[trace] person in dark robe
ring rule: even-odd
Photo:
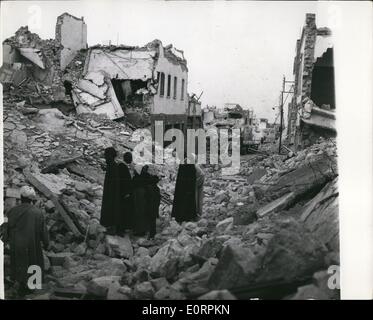
[[[184,221],[193,221],[197,219],[196,192],[196,168],[194,164],[188,164],[185,158],[184,162],[179,165],[176,182],[174,196],[173,205],[171,215],[178,223],[182,223]]]
[[[156,173],[151,170],[148,165],[145,165],[142,170],[142,174],[146,188],[146,192],[147,206],[146,210],[147,224],[147,229],[149,233],[149,239],[154,238],[156,231],[156,220],[159,215],[159,209],[161,197],[160,190],[157,184],[160,180]]]
[[[10,278],[18,284],[18,293],[21,297],[33,291],[28,286],[28,279],[32,275],[28,273],[29,266],[39,266],[41,273],[41,280],[43,283],[44,275],[44,268],[43,245],[46,249],[49,245],[49,235],[46,226],[43,214],[37,207],[32,204],[36,197],[34,189],[28,186],[23,186],[20,191],[21,197],[21,204],[14,207],[7,213],[8,220],[7,227],[7,237],[6,242],[9,242],[10,252],[10,269],[11,271]]]
[[[115,160],[117,153],[113,146],[105,149],[106,170],[103,190],[103,194],[101,211],[100,224],[106,227],[108,234],[117,234],[117,226],[120,225],[121,219],[120,220],[121,212],[121,190],[120,188],[121,182],[118,165]]]
[[[198,165],[196,156],[193,153],[191,159],[192,157],[195,166],[196,172],[196,213],[200,218],[203,213],[203,188],[205,179],[205,175],[201,167]]]
[[[147,195],[146,180],[143,173],[143,166],[139,165],[135,166],[134,176],[132,180],[133,192],[133,203],[134,207],[133,214],[133,227],[134,235],[139,236],[144,236],[148,230],[147,215],[147,200],[148,202]]]
[[[133,190],[132,179],[130,169],[132,162],[132,156],[131,152],[126,152],[123,156],[124,163],[119,163],[119,172],[121,184],[120,189],[121,187],[121,193],[122,199],[120,220],[119,224],[118,231],[123,234],[127,230],[133,228]]]

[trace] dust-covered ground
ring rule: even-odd
[[[76,115],[53,108],[34,108],[25,101],[9,96],[4,98],[4,172],[5,210],[14,205],[19,197],[17,192],[24,184],[32,184],[38,191],[38,205],[45,214],[51,240],[50,248],[45,253],[46,275],[42,289],[26,297],[30,299],[239,299],[258,298],[297,299],[311,298],[322,299],[339,299],[339,291],[328,289],[328,267],[339,264],[338,194],[337,150],[334,140],[324,140],[300,152],[281,155],[275,153],[276,145],[267,145],[256,154],[242,156],[240,174],[233,176],[223,176],[218,165],[202,165],[205,175],[203,215],[197,221],[178,224],[170,216],[177,166],[158,166],[161,182],[162,200],[155,239],[138,238],[129,233],[125,237],[109,236],[99,223],[105,168],[103,150],[108,146],[114,146],[120,154],[133,148],[131,126],[124,121],[115,122],[96,115]],[[5,286],[7,299],[17,299],[15,287],[9,277],[9,254],[5,247]]]

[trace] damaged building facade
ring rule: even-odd
[[[74,106],[77,114],[88,113],[104,114],[111,120],[124,118],[136,127],[154,127],[155,120],[163,121],[164,129],[177,128],[185,131],[189,122],[199,127],[201,123],[200,102],[193,96],[190,100],[187,92],[188,74],[187,62],[182,51],[175,48],[171,45],[164,46],[160,40],[155,40],[142,47],[121,45],[117,46],[87,46],[87,27],[83,18],[78,18],[66,13],[58,16],[55,31],[55,39],[43,40],[36,34],[30,32],[27,26],[19,29],[14,36],[5,40],[3,44],[3,57],[4,63],[0,71],[0,81],[9,87],[19,87],[20,93],[26,85],[30,91],[34,90],[36,99],[45,104],[55,101],[65,101]],[[33,105],[34,101],[28,101]]]
[[[81,49],[87,49],[87,31],[85,22],[83,17],[80,19],[65,13],[57,18],[55,33],[55,39],[43,40],[37,34],[30,32],[27,26],[19,28],[14,35],[3,42],[3,62],[0,72],[0,81],[6,89],[11,86],[17,88],[25,85],[21,89],[35,90],[34,100],[28,101],[32,104],[47,104],[53,102],[66,100],[66,90],[62,81],[65,68]]]
[[[294,61],[293,71],[294,75],[294,94],[291,102],[289,105],[287,135],[289,143],[296,149],[302,149],[316,142],[319,137],[336,137],[335,116],[336,105],[335,100],[333,50],[332,34],[330,29],[326,28],[317,28],[315,20],[315,14],[306,14],[306,21],[302,31],[301,37],[296,44],[296,55]]]
[[[73,60],[79,50],[87,48],[87,26],[84,21],[84,17],[78,18],[67,13],[64,13],[57,18],[55,33],[55,38],[62,46],[60,53],[60,64],[61,70],[64,70],[69,63]]]
[[[75,107],[78,113],[94,112],[99,114],[104,113],[111,119],[117,119],[125,116],[131,122],[140,127],[144,127],[158,120],[162,120],[166,130],[172,127],[184,130],[187,118],[188,99],[187,88],[188,69],[182,51],[177,50],[171,46],[163,47],[161,41],[155,40],[142,47],[116,46],[95,46],[88,49],[82,66],[82,71],[78,79],[72,79],[72,95]],[[72,60],[72,64],[79,62]]]
[[[5,89],[11,87],[19,87],[29,80],[33,81],[33,87],[41,97],[45,93],[52,97],[57,99],[61,91],[60,82],[61,77],[60,70],[60,61],[58,57],[61,50],[60,44],[55,40],[43,40],[36,34],[30,32],[27,26],[20,28],[13,37],[6,39],[3,43],[3,63],[0,72],[0,80]]]

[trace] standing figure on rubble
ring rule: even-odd
[[[183,162],[184,163],[180,163],[176,180],[175,190],[173,204],[171,216],[175,218],[178,223],[182,223],[184,221],[192,221],[196,220],[197,216],[196,194],[197,186],[197,177],[196,168],[195,164],[191,164],[187,163],[186,157]]]
[[[156,233],[156,220],[158,216],[160,201],[160,190],[157,184],[159,180],[158,176],[151,170],[149,170],[149,165],[142,166],[138,165],[136,168],[133,180],[134,210],[134,231],[136,236],[143,236],[147,233],[149,233],[149,238],[153,238]]]
[[[205,177],[205,175],[203,171],[199,165],[197,163],[196,155],[192,154],[192,158],[194,161],[195,166],[196,170],[196,215],[200,217],[203,213],[203,189]]]
[[[147,222],[147,226],[149,233],[149,239],[154,238],[156,231],[156,220],[159,215],[159,209],[161,197],[160,190],[157,184],[160,180],[155,171],[153,166],[145,165],[142,170],[142,174],[145,181],[146,189],[147,208],[146,209]]]
[[[39,266],[41,273],[41,280],[43,283],[44,275],[44,261],[42,245],[46,248],[49,246],[49,237],[43,214],[38,208],[33,205],[36,199],[36,194],[33,188],[29,186],[23,186],[20,191],[21,199],[21,204],[16,206],[9,210],[8,215],[8,222],[6,228],[6,236],[3,242],[9,242],[10,252],[10,259],[11,273],[10,278],[18,284],[18,294],[22,297],[32,291],[28,286],[28,279],[32,274],[28,273],[30,266]],[[35,272],[36,269],[31,269]]]
[[[115,160],[117,153],[113,146],[105,149],[106,170],[104,183],[102,203],[101,212],[100,223],[107,228],[109,234],[117,234],[117,228],[120,224],[121,208],[121,201],[122,201],[120,188],[121,184],[118,165]]]
[[[133,189],[133,202],[134,206],[133,215],[133,231],[136,236],[144,236],[148,230],[147,215],[147,203],[149,199],[147,198],[146,181],[144,174],[143,165],[136,165],[135,167],[134,176],[132,181]]]
[[[126,152],[123,156],[124,163],[119,163],[119,172],[121,184],[120,189],[121,187],[121,194],[122,198],[121,203],[121,210],[120,221],[118,227],[118,231],[122,234],[128,229],[133,229],[133,192],[132,177],[131,173],[132,169],[132,152]]]

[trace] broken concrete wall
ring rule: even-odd
[[[123,49],[119,47],[111,49],[107,47],[94,47],[91,48],[87,58],[88,59],[86,72],[104,72],[112,79],[119,79],[124,80],[128,79],[135,80],[141,80],[145,81],[153,77],[154,60],[156,55],[156,50],[136,50],[132,47],[124,47]]]
[[[153,104],[153,96],[156,92],[155,86],[155,81],[153,80],[154,62],[158,53],[156,49],[147,47],[140,48],[136,47],[121,46],[119,47],[91,47],[88,52],[83,72],[83,78],[90,74],[103,74],[109,90],[104,92],[105,97],[101,96],[93,95],[96,99],[100,99],[106,102],[111,101],[110,105],[100,103],[89,97],[90,103],[86,98],[84,102],[90,104],[91,110],[101,113],[108,107],[107,114],[110,119],[120,118],[124,115],[123,108],[126,112],[126,116],[133,119],[133,112],[136,118],[138,113],[150,112]],[[89,112],[87,108],[80,106],[77,112]],[[141,110],[129,110],[134,108],[138,108]]]
[[[314,125],[306,120],[302,122],[301,127],[300,134],[302,135],[300,140],[299,142],[299,146],[301,149],[306,148],[314,144],[318,141],[320,137],[327,139],[336,137],[336,131],[332,129],[325,128],[321,128],[320,125]],[[313,119],[314,121],[318,121],[323,122],[326,120],[330,120],[331,123],[332,121],[333,120],[327,118],[323,118],[319,117],[317,120]],[[335,126],[335,122],[334,120],[332,125],[333,127]]]
[[[333,48],[333,40],[332,38],[330,29],[326,28],[321,28],[317,29],[317,34],[315,43],[314,54],[314,62],[316,62],[316,59],[321,57],[327,50],[329,48]]]
[[[124,115],[122,108],[116,96],[109,76],[103,72],[89,72],[83,78],[79,80],[76,86],[72,91],[73,101],[78,114],[87,113],[106,114],[109,119],[115,119],[123,117]]]
[[[27,26],[19,28],[16,32],[15,35],[5,40],[3,44],[5,52],[5,58],[12,62],[13,64],[20,63],[27,69],[27,76],[33,82],[39,83],[35,85],[38,96],[43,98],[43,100],[60,100],[64,98],[60,94],[63,90],[61,79],[61,74],[59,58],[58,58],[61,47],[59,43],[53,39],[43,40],[36,34],[29,31]],[[9,47],[13,48],[10,51]]]
[[[323,53],[319,54],[322,55],[315,60],[314,67],[312,73],[312,80],[311,93],[310,97],[317,105],[326,109],[335,109],[335,96],[334,65],[333,48],[327,47]]]
[[[20,59],[19,54],[19,52],[12,46],[8,44],[3,44],[3,51],[2,60],[3,64],[5,63],[10,64],[14,63]]]
[[[179,115],[187,113],[188,103],[187,89],[188,77],[188,71],[185,64],[174,59],[172,59],[170,53],[165,54],[165,50],[160,46],[161,48],[155,69],[155,74],[162,73],[164,74],[164,90],[163,95],[160,89],[161,85],[158,82],[158,91],[154,98],[154,104],[152,113],[156,114]],[[176,89],[175,91],[174,82],[176,76]]]
[[[84,21],[83,17],[80,19],[71,15],[67,13],[64,13],[57,18],[56,29],[55,34],[56,32],[55,38],[63,47],[60,53],[60,66],[63,71],[66,67],[72,60],[75,56],[79,50],[87,48],[87,26]]]
[[[325,104],[324,109],[335,109],[334,86],[334,69],[330,64],[326,67],[322,61],[327,60],[333,60],[330,57],[330,51],[333,45],[331,37],[331,31],[327,28],[317,28],[315,21],[315,14],[306,14],[306,20],[303,28],[301,37],[297,42],[293,69],[294,77],[294,94],[288,112],[288,141],[297,149],[302,148],[313,141],[317,141],[317,135],[324,137],[335,136],[335,116],[331,119],[328,115],[323,119],[324,114],[316,113],[306,118],[307,125],[302,124],[305,105],[310,98],[320,107]],[[319,128],[309,130],[310,126],[315,126]],[[308,140],[306,144],[302,143],[304,139]],[[330,126],[333,132],[329,132]],[[324,134],[323,129],[328,130]]]
[[[123,116],[124,110],[126,117],[137,123],[140,114],[143,119],[146,114],[161,115],[163,121],[167,115],[167,122],[184,125],[188,106],[187,85],[187,68],[183,53],[170,45],[164,48],[160,40],[155,40],[143,47],[115,46],[96,46],[89,49],[82,75],[84,79],[89,74],[102,73],[106,80],[110,80],[111,84],[108,84],[109,91],[102,92],[100,88],[93,89],[92,84],[83,88],[78,84],[74,94],[76,105],[79,105],[78,112],[87,112],[91,110],[102,110],[107,107],[107,100],[112,101],[107,115],[111,118]],[[161,74],[163,90],[161,95],[160,84]],[[112,92],[111,98],[106,97],[107,92]],[[106,96],[104,97],[97,93],[97,89]],[[146,121],[149,125],[154,119]],[[118,106],[122,107],[123,111],[120,111]],[[89,84],[86,81],[81,83]]]

